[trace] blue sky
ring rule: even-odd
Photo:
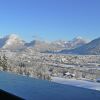
[[[9,34],[15,33],[17,34],[27,41],[29,41],[33,39],[35,37],[37,37],[41,39],[50,40],[56,40],[60,39],[69,40],[77,36],[81,36],[85,38],[93,39],[99,37],[100,35],[100,0],[0,0],[0,36],[3,36]]]

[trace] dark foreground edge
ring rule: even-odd
[[[2,90],[0,90],[0,100],[2,99],[3,100],[25,100],[19,97],[14,95]]]

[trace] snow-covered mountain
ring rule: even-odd
[[[65,49],[67,42],[68,44],[68,41],[60,40],[56,40],[58,41],[54,41],[50,44],[55,45],[56,45],[60,47],[64,47]]]
[[[59,40],[57,41],[49,42],[38,40],[34,40],[29,43],[27,43],[18,36],[14,34],[10,34],[12,35],[8,35],[2,38],[0,38],[0,49],[18,50],[24,50],[28,48],[34,51],[39,52],[45,52],[43,53],[50,52],[57,52],[61,51],[60,53],[76,54],[100,54],[100,38],[98,38],[88,43],[89,42],[81,37],[77,37],[70,41]]]
[[[54,41],[52,44],[66,49],[71,49],[76,48],[83,45],[88,43],[89,42],[85,39],[81,37],[77,37],[75,38],[70,41],[65,41],[61,40],[57,41]]]
[[[24,44],[28,47],[30,47],[37,51],[41,51],[40,52],[44,51],[45,53],[45,51],[49,52],[54,51],[59,51],[65,49],[69,49],[76,48],[83,45],[87,43],[87,41],[85,39],[81,38],[76,38],[71,41],[66,41],[62,40],[54,41],[49,43],[45,41],[36,40],[29,42],[31,43],[28,43]]]
[[[88,43],[88,40],[85,39],[79,36],[79,37],[74,38],[71,42],[70,40],[71,46],[71,47],[75,48],[83,45]]]
[[[44,41],[38,40],[34,40],[29,43],[27,43],[24,45],[28,48],[30,48],[36,51],[41,52],[48,50],[49,46],[49,43],[48,43]]]
[[[62,50],[66,47],[64,42],[60,41],[49,42],[38,40],[34,40],[29,43],[26,43],[25,46],[27,46],[27,47],[35,50],[36,51],[44,52],[47,51],[53,51]]]
[[[8,35],[2,38],[0,38],[0,48],[7,49],[19,49],[23,47],[25,43],[26,42],[21,39],[19,39],[21,38],[14,34],[10,34],[12,35]]]
[[[75,54],[87,54],[100,55],[100,38],[96,38],[98,39],[95,39],[88,43],[84,45],[74,49],[70,50],[62,50],[61,53]]]
[[[79,37],[75,38],[71,41],[58,40],[58,41],[49,42],[38,40],[34,40],[29,43],[27,43],[18,36],[14,34],[13,34],[6,36],[2,38],[0,38],[0,48],[4,49],[17,50],[29,48],[36,51],[40,52],[51,51],[60,51],[64,49],[69,49],[76,48],[83,45],[87,43],[85,39],[84,41],[84,39]]]

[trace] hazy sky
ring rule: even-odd
[[[26,40],[28,40],[26,41],[32,40],[33,37],[37,37],[48,40],[55,40],[60,39],[69,40],[77,36],[81,36],[85,38],[89,38],[92,39],[96,38],[100,36],[100,0],[0,0],[0,36],[3,36],[8,34],[15,33],[17,34]]]

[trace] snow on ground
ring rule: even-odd
[[[100,83],[95,82],[91,82],[83,80],[70,79],[66,79],[57,77],[52,77],[52,82],[56,82],[57,83],[70,85],[75,86],[86,88],[95,90],[99,90],[100,92]]]

